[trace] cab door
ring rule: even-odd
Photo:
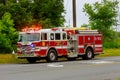
[[[63,52],[62,47],[62,40],[61,33],[60,32],[56,32],[55,35],[55,41],[54,41],[55,43],[55,47],[59,56],[61,56]]]
[[[50,33],[49,36],[50,40],[49,38],[49,47],[55,47],[55,33]]]
[[[68,43],[67,39],[67,35],[64,31],[62,34],[61,32],[61,38],[62,36],[61,41],[62,45],[61,43],[62,49],[62,55],[67,55],[67,48],[68,50],[67,45],[67,41]]]

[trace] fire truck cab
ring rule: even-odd
[[[26,32],[21,32],[19,33],[19,37],[17,51],[16,56],[21,59],[26,59],[29,61],[27,62],[33,63],[40,59],[45,58],[48,62],[52,62],[56,61],[59,57],[65,57],[69,60],[75,59],[79,57],[82,57],[84,59],[90,59],[94,58],[95,55],[103,53],[102,44],[102,35],[99,31],[95,30],[80,30],[69,28],[54,28],[50,29],[42,29],[37,31],[35,30],[30,30]]]

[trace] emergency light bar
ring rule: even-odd
[[[21,30],[24,32],[34,32],[40,30],[39,28],[25,28]]]

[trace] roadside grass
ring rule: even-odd
[[[117,79],[120,80],[120,78]]]
[[[0,64],[15,64],[24,63],[28,63],[26,59],[17,59],[14,55],[10,54],[0,54]],[[104,54],[101,54],[97,56],[99,57],[105,57],[116,56],[120,56],[120,48],[115,48],[111,49],[104,49]],[[59,59],[62,60],[64,59]],[[120,79],[119,78],[119,80],[120,80]]]
[[[100,54],[99,57],[105,57],[116,56],[120,56],[120,48],[112,48],[110,49],[103,49],[104,54]]]
[[[8,64],[21,63],[25,63],[28,62],[24,59],[17,59],[14,55],[10,54],[0,54],[0,64]]]

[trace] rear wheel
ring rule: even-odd
[[[89,48],[86,50],[86,54],[81,57],[85,60],[89,60],[93,58],[93,52],[91,48]]]
[[[27,58],[27,61],[30,63],[35,63],[37,59],[35,58]]]
[[[47,59],[47,62],[53,62],[57,60],[57,54],[55,50],[51,49],[50,49],[48,53],[47,57],[46,61]]]

